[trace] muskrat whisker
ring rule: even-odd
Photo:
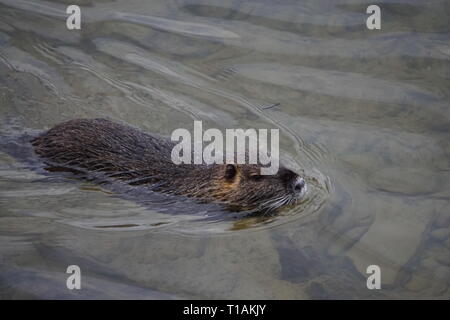
[[[263,216],[283,206],[291,201],[291,197],[288,195],[284,195],[286,196],[283,196],[272,199],[271,200],[270,202],[266,202],[261,205],[260,208],[262,208],[263,212]]]
[[[264,206],[269,205],[277,201],[282,199],[282,198],[286,196],[283,195],[275,198],[273,198],[268,200],[260,204],[260,206]]]

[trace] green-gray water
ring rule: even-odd
[[[3,149],[0,153],[0,298],[108,298],[291,299],[450,298],[450,6],[448,1],[378,1],[382,11],[381,30],[366,29],[366,9],[372,2],[362,0],[320,1],[126,0],[111,1],[71,0],[0,0],[0,123]],[[204,219],[211,207],[167,202],[162,198],[138,201],[72,178],[45,175],[20,159],[25,140],[6,138],[23,134],[33,135],[60,122],[79,117],[106,117],[166,136],[177,128],[191,128],[194,120],[202,120],[207,128],[280,128],[280,153],[289,165],[306,176],[310,187],[305,202],[268,219]],[[67,5],[78,4],[82,13],[81,30],[66,29]],[[82,290],[67,290],[68,265],[79,265],[82,273]],[[368,265],[381,267],[381,290],[369,290],[366,285]]]

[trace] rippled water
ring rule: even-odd
[[[294,299],[313,298],[450,298],[450,35],[450,7],[448,1],[378,1],[382,11],[382,30],[368,31],[365,25],[368,0],[316,1],[129,0],[107,1],[75,0],[63,1],[0,0],[0,116],[1,124],[0,189],[0,298],[245,298]],[[212,205],[201,205],[160,195],[143,195],[105,188],[65,175],[45,173],[25,139],[64,120],[81,117],[106,117],[166,136],[179,127],[191,128],[194,120],[203,120],[204,127],[229,128],[280,128],[281,155],[289,166],[304,173],[311,187],[303,203],[274,217],[228,216]],[[68,3],[81,5],[82,30],[67,31],[65,10]],[[82,291],[69,291],[66,287],[66,267],[75,264],[82,269]],[[366,289],[366,267],[377,264],[381,269],[381,290]]]

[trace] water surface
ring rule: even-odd
[[[450,35],[450,7],[447,1],[378,1],[382,9],[382,30],[370,31],[365,27],[367,0],[316,1],[122,0],[114,1],[66,0],[0,0],[0,118],[2,139],[0,157],[0,298],[122,298],[155,299],[167,298],[310,299],[450,298]],[[217,207],[186,202],[161,195],[136,194],[106,188],[65,175],[47,175],[24,139],[67,119],[105,117],[151,132],[169,136],[175,128],[191,128],[194,120],[202,120],[205,128],[279,128],[282,159],[292,168],[304,174],[310,186],[305,202],[274,217],[246,217],[224,216]],[[68,4],[79,4],[82,11],[82,30],[67,30],[65,9]],[[69,291],[66,287],[66,267],[75,264],[82,269],[82,291]],[[366,289],[367,266],[378,265],[381,269],[382,290]]]

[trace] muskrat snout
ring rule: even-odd
[[[292,188],[293,192],[297,195],[299,195],[303,194],[306,190],[306,183],[304,179],[300,177],[296,177],[298,178],[295,178],[292,184]]]
[[[280,168],[278,175],[281,180],[284,181],[287,191],[292,193],[294,197],[299,198],[303,196],[305,194],[306,190],[306,183],[305,179],[299,176],[298,174],[291,170],[286,168]]]

